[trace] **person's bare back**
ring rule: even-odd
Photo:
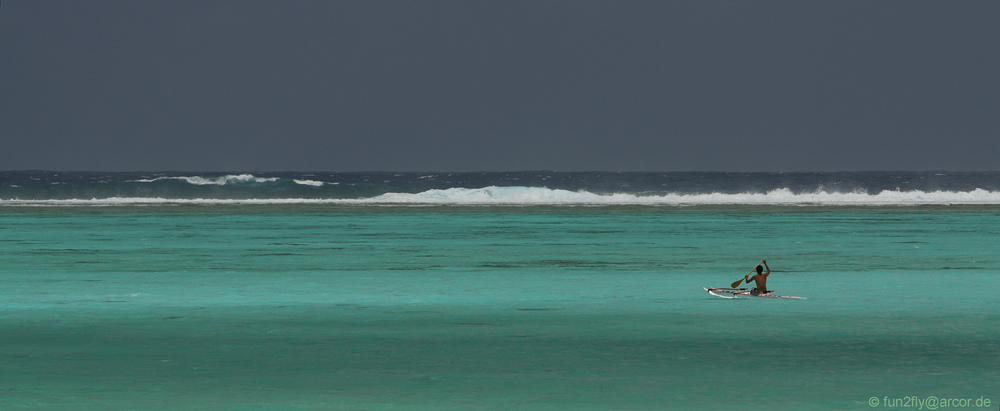
[[[770,273],[770,269],[766,262],[766,260],[762,260],[763,268],[759,264],[756,268],[757,274],[750,278],[748,273],[744,279],[746,283],[750,283],[751,280],[755,282],[757,286],[750,293],[766,293],[770,292],[767,290],[766,283],[767,278]],[[768,271],[763,272],[765,266]]]

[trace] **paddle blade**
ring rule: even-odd
[[[739,286],[743,281],[742,279],[731,284],[731,288],[738,288]]]

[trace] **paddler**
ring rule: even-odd
[[[744,277],[744,281],[748,284],[752,281],[756,282],[756,287],[751,290],[751,294],[756,295],[769,293],[766,287],[766,280],[771,271],[765,260],[761,260],[764,267],[760,265],[756,266],[756,270],[757,274],[749,278],[749,273]],[[766,266],[767,271],[763,272]]]

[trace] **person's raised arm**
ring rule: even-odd
[[[769,275],[771,271],[770,270],[769,266],[767,265],[766,260],[762,260],[762,262],[764,265],[766,269],[766,272],[763,274],[765,277]]]
[[[751,270],[748,274],[746,274],[743,281],[749,284],[751,280],[750,275],[751,274],[753,274],[755,270]]]

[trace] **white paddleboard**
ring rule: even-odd
[[[803,297],[777,295],[772,293],[760,294],[752,294],[749,289],[743,288],[736,289],[732,288],[723,288],[703,287],[703,289],[711,295],[723,298],[730,299],[741,297],[768,298],[795,299],[807,299]]]

